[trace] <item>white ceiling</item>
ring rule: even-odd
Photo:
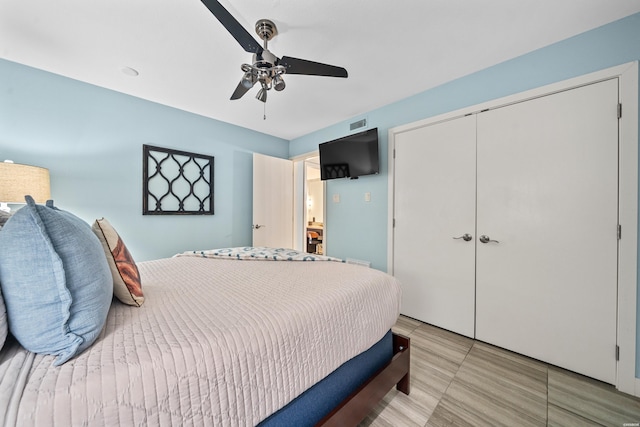
[[[267,120],[263,120],[263,104],[255,99],[256,86],[240,100],[228,100],[242,76],[240,65],[252,59],[199,0],[0,0],[0,57],[12,61],[289,140],[361,114],[495,64],[640,11],[640,0],[306,0],[220,0],[223,6],[253,35],[255,22],[263,17],[274,20],[280,33],[269,43],[269,49],[278,57],[289,56],[345,67],[349,73],[348,79],[294,75],[284,76],[288,87],[282,92],[270,91],[266,107]],[[124,66],[140,71],[136,78],[122,71]]]

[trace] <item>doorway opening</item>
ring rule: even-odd
[[[294,191],[293,206],[294,213],[293,217],[294,249],[300,251],[323,255],[327,253],[327,233],[325,193],[326,193],[325,184],[321,179],[319,153],[315,151],[293,158]]]
[[[324,254],[325,237],[324,210],[324,184],[321,180],[320,171],[319,157],[312,157],[304,160],[304,229],[305,243],[304,248],[306,252],[320,255]]]

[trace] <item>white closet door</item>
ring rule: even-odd
[[[471,116],[422,128],[397,135],[395,140],[394,213],[395,220],[393,272],[403,285],[403,295],[401,312],[406,315],[470,337],[474,334],[475,188],[475,117]],[[471,240],[453,239],[465,234],[472,236]]]
[[[478,114],[477,232],[499,242],[477,243],[477,275],[476,338],[611,383],[615,383],[616,372],[615,349],[616,345],[618,124],[617,114],[618,82],[614,79]]]

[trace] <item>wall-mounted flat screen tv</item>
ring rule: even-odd
[[[340,178],[349,178],[354,179],[360,176],[375,174],[379,173],[378,130],[376,128],[320,144],[319,146],[321,177],[322,180],[326,180]]]

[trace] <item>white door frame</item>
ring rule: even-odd
[[[388,158],[388,231],[387,264],[389,274],[393,274],[393,249],[394,175],[394,163],[395,135],[417,128],[484,110],[511,104],[612,78],[619,78],[620,86],[620,100],[623,112],[619,125],[619,222],[622,226],[622,237],[619,241],[618,250],[618,323],[617,340],[619,348],[619,356],[616,386],[618,390],[633,395],[640,396],[640,379],[636,379],[636,334],[638,241],[638,73],[638,60],[621,65],[494,100],[389,129]]]
[[[304,161],[292,160],[294,173],[293,180],[294,180],[293,185],[294,190],[293,199],[293,249],[300,251],[305,251],[306,247],[305,240],[305,234],[303,229],[304,225],[304,196],[306,191],[305,186],[305,172]]]

